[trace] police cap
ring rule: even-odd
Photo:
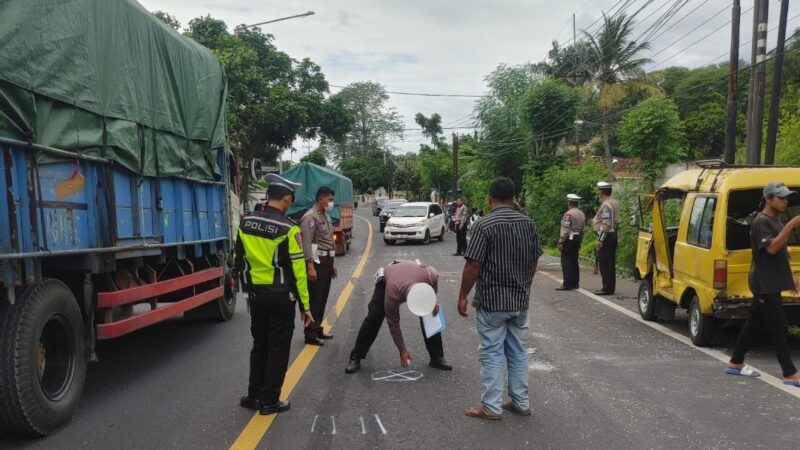
[[[569,201],[577,202],[581,200],[581,197],[575,194],[571,193],[566,196]]]
[[[602,189],[608,189],[612,187],[611,183],[603,181],[599,181],[597,184],[597,188]]]
[[[265,176],[265,180],[268,184],[268,186],[279,186],[289,190],[294,193],[296,189],[303,184],[293,182],[286,179],[276,174],[271,173]]]

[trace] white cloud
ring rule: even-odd
[[[208,15],[225,21],[231,30],[236,24],[260,22],[312,10],[316,15],[265,25],[263,31],[274,34],[277,47],[298,59],[308,57],[320,64],[330,84],[343,85],[357,81],[370,80],[382,83],[391,91],[461,94],[482,94],[485,90],[484,77],[500,63],[518,64],[543,60],[554,38],[564,42],[572,38],[572,13],[576,12],[578,31],[587,27],[618,0],[404,0],[366,0],[334,1],[312,0],[303,2],[235,0],[198,2],[194,0],[139,0],[148,10],[163,10],[175,15],[185,27],[191,18]],[[675,65],[696,66],[727,61],[730,33],[729,25],[705,39],[700,38],[730,20],[729,0],[690,0],[667,27],[700,5],[698,9],[652,44],[651,54],[670,46],[654,58],[655,64],[692,45],[659,68]],[[442,114],[444,125],[465,125],[475,99],[418,97],[393,95],[389,101],[403,115],[407,128],[417,128],[412,119],[417,112]],[[667,0],[630,0],[629,12],[649,3],[639,16],[644,18]],[[750,40],[753,13],[745,13],[741,20],[741,43]],[[398,144],[400,151],[416,150],[423,138],[411,131],[406,141]],[[674,45],[668,46],[723,8],[727,10]],[[777,26],[779,2],[772,2],[770,27]],[[646,29],[667,7],[640,23],[639,30]],[[798,14],[800,9],[794,1],[790,6],[789,18]],[[751,49],[747,46],[741,49],[741,56],[748,61]],[[768,35],[769,48],[774,47],[776,31]],[[796,17],[790,24],[790,31],[800,24]],[[743,12],[752,6],[752,2],[743,2]],[[302,155],[306,148],[298,146]]]

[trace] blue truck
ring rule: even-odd
[[[234,158],[226,146],[225,103],[228,82],[220,62],[211,52],[163,24],[134,0],[74,0],[67,2],[28,0],[0,3],[0,157],[0,337],[0,430],[18,435],[41,436],[55,431],[70,419],[82,395],[88,362],[96,358],[96,341],[115,338],[185,313],[227,321],[234,313],[237,288],[230,266],[232,228],[239,219],[232,211],[237,202]]]

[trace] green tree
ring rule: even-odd
[[[620,142],[625,153],[641,160],[646,181],[651,186],[667,165],[680,159],[686,155],[684,127],[680,119],[677,106],[672,100],[664,96],[654,96],[640,103],[623,118],[619,133]]]
[[[486,79],[489,90],[488,95],[477,101],[474,112],[480,131],[480,138],[474,144],[474,155],[492,174],[510,177],[519,186],[523,175],[523,168],[529,161],[530,155],[534,153],[532,132],[524,116],[525,106],[523,99],[528,91],[545,76],[533,65],[509,66],[500,64]]]
[[[577,97],[573,89],[558,81],[552,79],[548,79],[534,85],[525,95],[523,102],[524,113],[527,123],[531,128],[534,140],[534,151],[533,158],[555,155],[558,143],[574,130],[574,124],[577,112]]]
[[[362,157],[367,153],[377,149],[388,151],[391,139],[401,138],[403,134],[403,123],[399,114],[396,109],[388,105],[389,97],[381,83],[369,82],[352,83],[333,96],[352,119],[352,124],[349,130],[341,140],[331,147],[331,156],[340,163],[351,157]]]
[[[158,10],[153,12],[154,16],[168,25],[176,31],[180,29],[181,25],[177,18],[163,11]]]
[[[300,162],[308,162],[324,167],[327,165],[327,160],[326,151],[324,147],[318,147],[305,156],[300,159]]]
[[[790,85],[784,93],[780,107],[781,113],[776,144],[776,163],[784,165],[800,165],[800,86],[794,86]]]
[[[547,76],[572,85],[577,85],[587,81],[590,75],[587,63],[590,57],[590,48],[587,42],[583,41],[579,41],[575,44],[564,47],[559,46],[558,41],[553,41],[551,50],[549,52],[546,60],[536,65],[539,70]]]
[[[597,37],[583,29],[583,34],[590,48],[587,64],[594,78],[598,95],[597,104],[601,111],[602,130],[605,156],[607,167],[611,167],[611,153],[608,136],[609,113],[615,104],[631,92],[644,90],[658,93],[660,89],[643,79],[642,67],[651,60],[639,56],[642,52],[650,48],[650,42],[635,42],[633,36],[635,23],[634,16],[628,16],[624,14],[608,16],[603,14],[604,23]]]
[[[428,137],[431,141],[433,146],[435,146],[439,143],[440,137],[443,131],[441,124],[441,116],[437,113],[432,114],[430,118],[426,117],[421,113],[417,113],[415,117],[415,121],[422,129],[423,136]]]
[[[423,146],[419,152],[418,161],[418,168],[423,189],[434,189],[444,193],[449,192],[451,188],[453,168],[452,161],[452,152],[448,145],[441,144],[436,147]]]
[[[387,182],[389,175],[386,152],[380,149],[374,148],[366,150],[360,157],[348,158],[340,162],[338,168],[341,173],[352,180],[354,190],[361,192],[370,192],[379,187],[387,186]]]
[[[701,106],[698,110],[690,113],[684,121],[687,141],[694,157],[699,158],[721,155],[724,151],[726,122],[727,114],[725,107],[716,103],[710,103]]]
[[[273,42],[273,37],[254,28],[242,29],[237,36],[229,34],[225,23],[209,16],[191,19],[186,34],[215,53],[224,66],[228,77],[228,121],[229,141],[239,148],[243,163],[257,157],[267,163],[272,161],[297,138],[339,141],[349,129],[349,115],[340,102],[326,99],[328,85],[318,65],[307,59],[298,62],[285,53],[278,50]],[[243,171],[244,199],[249,188],[249,172]]]

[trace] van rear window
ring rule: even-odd
[[[750,225],[755,217],[759,210],[759,205],[762,195],[762,189],[750,189],[746,190],[734,191],[729,194],[727,213],[726,248],[730,250],[750,249]],[[793,217],[800,214],[800,196],[792,195],[789,201],[789,209],[779,218],[785,223]],[[789,241],[789,245],[794,246],[800,245],[800,231],[796,231]],[[789,187],[796,192],[800,192],[800,187]]]

